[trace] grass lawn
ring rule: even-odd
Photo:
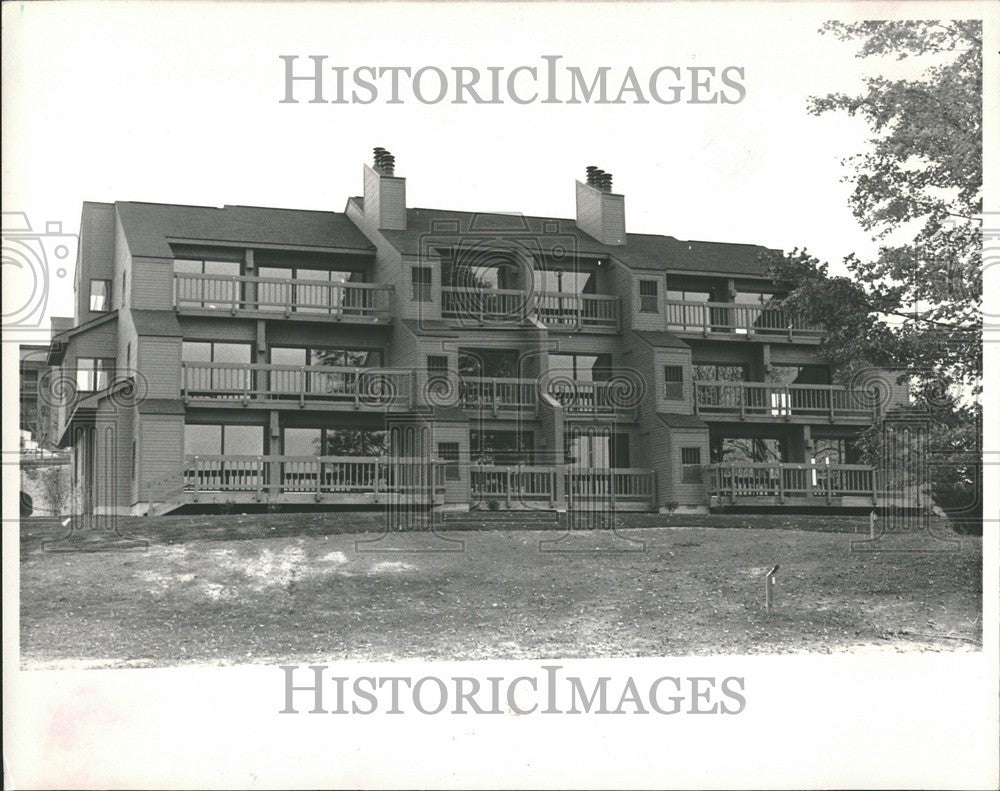
[[[540,551],[539,542],[560,537],[553,531],[477,531],[446,534],[465,543],[462,552],[440,552],[453,546],[428,533],[391,534],[360,551],[355,542],[373,535],[327,534],[309,529],[241,530],[254,517],[213,517],[213,532],[160,530],[143,552],[53,553],[38,550],[39,531],[21,538],[21,650],[23,667],[108,667],[327,661],[345,658],[388,660],[406,657],[442,659],[592,657],[857,650],[977,650],[981,645],[982,539],[963,537],[961,552],[850,552],[851,534],[780,529],[650,528],[622,533],[645,542],[644,551],[608,551],[636,546],[607,532],[579,532],[555,546],[584,551]],[[767,616],[763,606],[763,574],[780,562],[774,614]]]

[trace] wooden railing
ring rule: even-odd
[[[621,387],[623,383],[619,380],[601,381],[567,380],[557,376],[549,382],[547,390],[550,396],[560,403],[567,415],[594,414],[609,414],[631,410],[630,406],[620,402]]]
[[[194,455],[185,457],[184,490],[195,495],[200,492],[252,492],[263,498],[268,494],[313,493],[320,495],[337,494],[359,494],[418,493],[430,490],[441,491],[444,486],[444,462],[409,457],[297,456]]]
[[[554,504],[565,496],[570,507],[575,502],[605,502],[612,506],[616,502],[653,503],[653,471],[646,469],[622,468],[596,468],[584,469],[561,465],[544,466],[516,465],[509,466],[476,464],[470,467],[471,487],[474,500],[494,500],[504,502],[509,506],[516,503],[546,502]]]
[[[441,314],[443,318],[470,320],[482,323],[492,322],[499,323],[516,323],[524,320],[529,313],[529,307],[526,294],[523,290],[479,289],[467,287],[453,287],[443,286],[441,290]]]
[[[629,468],[570,468],[566,475],[566,489],[569,500],[636,501],[651,501],[653,496],[653,470]]]
[[[579,328],[584,327],[603,327],[615,329],[619,327],[618,298],[614,296],[572,293],[573,292],[543,292],[538,294],[537,313],[538,319],[547,326],[552,328],[567,327]]]
[[[714,333],[779,336],[809,338],[818,338],[825,332],[822,328],[807,324],[779,309],[762,306],[733,303],[668,300],[664,300],[667,329],[672,332],[709,334]]]
[[[399,408],[410,406],[414,395],[413,372],[409,370],[334,366],[299,366],[256,364],[183,362],[182,367],[182,396],[186,399],[210,399],[252,401],[289,401],[301,403],[347,404],[354,407]]]
[[[443,318],[472,320],[481,323],[495,322],[502,323],[519,322],[533,316],[546,325],[555,328],[619,328],[618,300],[617,296],[582,294],[567,292],[540,292],[532,295],[522,290],[483,289],[444,286],[441,290],[441,313]]]
[[[537,381],[533,379],[513,378],[461,377],[459,387],[459,399],[462,406],[467,408],[488,409],[495,413],[502,410],[523,409],[533,409],[537,402]]]
[[[828,504],[836,497],[849,496],[870,498],[874,504],[877,498],[877,479],[873,468],[861,465],[766,463],[724,463],[707,466],[705,485],[710,495],[735,501],[739,498],[774,498],[781,502],[787,498],[808,498]]]
[[[320,316],[341,320],[376,321],[389,319],[391,287],[377,284],[332,282],[303,279],[282,279],[247,276],[230,276],[174,273],[174,307],[180,309],[213,310],[235,312],[239,311]]]
[[[794,417],[825,418],[831,421],[846,419],[872,421],[876,413],[875,406],[861,394],[851,389],[834,385],[786,385],[782,384],[721,381],[696,381],[694,410],[697,415],[734,417],[744,420],[759,418],[790,418]]]

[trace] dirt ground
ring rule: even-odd
[[[68,553],[41,552],[36,535],[23,542],[21,565],[21,658],[23,667],[120,667],[365,660],[664,656],[744,653],[874,651],[969,651],[981,648],[982,544],[979,538],[962,537],[960,552],[897,550],[944,547],[897,535],[874,551],[850,551],[857,534],[765,529],[726,529],[678,526],[627,531],[562,534],[551,531],[493,531],[391,534],[367,544],[374,534],[245,536],[238,532],[152,542],[144,551]],[[764,574],[779,563],[774,612],[764,610]]]

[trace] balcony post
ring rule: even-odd
[[[194,472],[193,489],[193,501],[197,502],[198,500],[200,477],[200,461],[198,456],[194,456],[193,459]]]
[[[263,499],[263,486],[265,465],[263,456],[258,456],[257,485],[257,490],[255,499],[259,502]]]
[[[834,405],[836,392],[831,387],[827,389],[827,393],[829,400],[829,419],[832,424],[835,419],[835,407]]]
[[[322,490],[322,479],[323,465],[319,457],[316,458],[316,480],[314,497],[317,503],[321,500]]]
[[[492,408],[493,416],[496,417],[498,412],[497,382],[495,377],[491,379],[492,404]]]
[[[360,383],[359,368],[354,368],[354,408],[359,409],[360,393]]]
[[[729,478],[730,486],[730,503],[735,506],[736,500],[736,487],[735,466],[734,462],[730,462],[730,474]]]
[[[784,471],[780,462],[777,466],[778,474],[778,500],[779,504],[783,504],[785,499],[784,486],[784,480],[783,475]]]
[[[509,511],[511,503],[511,471],[510,467],[506,467],[506,503]]]
[[[832,487],[833,477],[832,470],[828,464],[827,466],[826,495],[826,499],[827,505],[832,505]]]
[[[609,468],[609,479],[610,501],[611,511],[615,511],[616,502],[615,483],[616,485],[615,476],[615,472],[613,468]]]
[[[738,386],[740,414],[740,421],[746,421],[746,386],[742,384]]]
[[[374,457],[373,470],[373,493],[377,500],[379,493],[379,486],[380,464],[380,457]]]

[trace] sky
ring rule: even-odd
[[[817,32],[824,19],[875,7],[825,7],[785,3],[733,5],[709,2],[689,5],[438,5],[132,3],[4,5],[3,12],[3,211],[26,213],[35,231],[58,220],[66,233],[77,233],[82,201],[128,200],[207,205],[238,204],[342,211],[347,198],[362,191],[362,167],[377,144],[395,153],[397,174],[406,177],[409,206],[574,217],[574,183],[591,163],[613,173],[615,190],[625,195],[628,230],[700,240],[753,243],[784,249],[805,247],[837,268],[845,255],[871,253],[873,243],[851,214],[842,159],[863,149],[868,132],[861,119],[807,114],[809,96],[860,90],[864,73],[898,74],[910,63],[859,61],[853,46]],[[327,55],[330,65],[437,66],[542,65],[541,55],[556,55],[586,71],[606,64],[616,76],[631,66],[642,75],[661,65],[743,67],[746,99],[730,105],[422,105],[284,104],[283,55]],[[50,276],[49,315],[71,315],[72,267],[60,277]]]

